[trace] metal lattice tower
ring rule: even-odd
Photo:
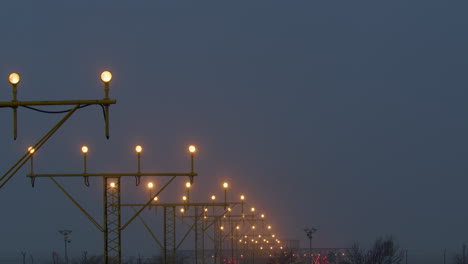
[[[216,221],[214,225],[213,232],[214,232],[213,236],[213,240],[214,258],[215,263],[220,263],[220,243],[221,238],[219,230],[220,228],[219,221]]]
[[[165,206],[164,209],[164,264],[176,264],[176,221],[175,213],[176,207],[174,206]]]
[[[195,219],[194,217],[195,225],[195,264],[203,264],[204,262],[204,223],[203,212],[201,215],[199,211],[198,212],[199,207],[195,207]]]
[[[106,257],[104,262],[107,264],[121,264],[121,217],[120,194],[120,178],[110,178],[104,177],[104,224],[105,222],[104,231],[105,240],[104,251]]]

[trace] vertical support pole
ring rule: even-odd
[[[195,206],[195,264],[203,264],[204,262],[204,214],[203,207],[199,208],[200,207]]]
[[[198,231],[198,223],[199,221],[198,208],[199,207],[195,206],[195,220],[194,218],[195,224],[195,264],[198,264]]]
[[[17,106],[16,106],[14,107],[13,108],[13,128],[14,140],[18,139],[17,138]],[[17,100],[17,84],[13,84],[13,101],[16,102]]]
[[[231,227],[231,263],[234,263],[234,258],[235,260],[234,255],[234,229],[231,217],[229,215],[229,220]]]
[[[109,185],[107,179],[108,178],[103,177],[103,209],[104,233],[103,245],[104,249],[104,263],[106,264],[110,263],[108,261],[108,248],[107,244],[108,240],[108,229],[107,212],[108,208],[107,201],[107,190]]]
[[[204,212],[202,215],[203,215],[201,219],[202,220],[201,223],[202,237],[201,235],[202,251],[202,260],[201,264],[205,264],[205,219],[204,214],[205,216]]]
[[[109,138],[109,104],[106,104],[105,107],[105,135],[108,140]],[[104,86],[105,94],[105,99],[109,99],[109,83],[107,82],[105,82],[105,88]]]
[[[219,256],[218,255],[219,251],[218,247],[219,247],[218,237],[219,229],[220,228],[218,224],[216,217],[213,221],[215,221],[215,223],[213,225],[213,237],[214,241],[213,245],[214,257],[214,264],[220,263],[218,261]]]
[[[121,222],[120,189],[120,178],[110,178],[104,177],[104,219],[105,223],[104,232],[104,252],[105,264],[121,264]]]
[[[164,264],[176,264],[176,224],[175,213],[176,209],[175,206],[165,206],[164,209]]]
[[[167,264],[168,262],[167,257],[168,253],[167,246],[167,235],[168,237],[167,230],[167,216],[166,218],[167,212],[167,208],[168,207],[164,206],[163,211],[163,218],[164,238],[164,262],[162,263]]]

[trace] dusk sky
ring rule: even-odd
[[[132,1],[126,0],[92,1],[58,0],[32,1],[1,1],[0,9],[0,101],[11,101],[10,72],[19,72],[22,78],[18,88],[18,100],[102,99],[104,94],[99,72],[110,69],[114,77],[110,87],[110,97],[117,100],[110,113],[110,139],[106,141],[101,109],[96,105],[81,109],[39,151],[34,160],[36,173],[82,171],[81,145],[89,145],[88,170],[94,172],[136,172],[135,144],[143,145],[142,171],[186,172],[189,168],[188,144],[198,146],[193,200],[208,201],[211,194],[222,195],[221,182],[229,180],[232,200],[245,193],[249,202],[264,213],[283,239],[299,239],[303,247],[309,246],[303,227],[312,225],[318,229],[313,241],[315,247],[348,247],[356,240],[367,246],[378,236],[393,235],[402,247],[411,250],[457,250],[468,237],[468,161],[468,1],[313,1],[279,0],[221,1]],[[26,165],[0,192],[0,256],[18,256],[21,249],[40,257],[63,249],[63,238],[56,230],[72,229],[71,255],[78,256],[83,250],[102,255],[102,235],[49,179],[37,179],[33,189],[25,176],[29,169]],[[12,109],[2,108],[0,112],[0,169],[2,174],[63,115],[40,114],[20,107],[17,141],[13,140]],[[59,179],[96,218],[102,219],[101,179],[93,179],[89,188],[80,179]],[[123,232],[123,255],[153,255],[156,247],[138,221]],[[135,187],[133,177],[125,180],[122,196],[123,201],[143,201],[149,196],[144,186]],[[167,201],[182,194],[185,179],[179,179],[167,193]],[[128,219],[130,211],[124,211],[123,218]]]

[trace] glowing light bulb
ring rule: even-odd
[[[196,152],[196,147],[194,145],[190,145],[188,149],[189,149],[189,152],[194,153]]]
[[[13,85],[17,85],[20,81],[20,75],[18,73],[14,72],[10,74],[9,77],[9,82]]]
[[[81,150],[83,154],[89,153],[88,152],[89,150],[87,146],[82,146]]]
[[[112,182],[111,181],[110,186],[111,188],[115,188],[116,187],[116,183]]]
[[[101,79],[104,83],[108,83],[111,82],[112,78],[112,74],[111,72],[106,70],[107,71],[103,71],[101,74]]]
[[[213,201],[217,198],[216,197],[215,195],[212,195],[211,198]]]
[[[190,182],[186,182],[185,186],[187,187],[185,188],[190,188],[191,187],[191,183]]]
[[[226,182],[223,183],[223,188],[227,189],[228,187],[228,183]]]
[[[141,153],[142,151],[142,146],[141,145],[137,145],[135,148],[135,150],[137,153]]]
[[[151,182],[150,182],[147,184],[148,188],[153,188],[154,186],[155,185]]]
[[[35,150],[31,145],[29,148],[28,146],[28,151],[31,155],[32,154],[36,151]]]

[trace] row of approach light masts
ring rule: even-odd
[[[251,242],[255,244],[261,243],[262,234],[258,234],[258,239],[253,238],[249,240],[247,235],[242,236],[244,239],[240,238],[239,243],[247,244]],[[192,183],[188,180],[185,185],[187,191],[186,195],[182,195],[182,201],[189,204],[190,194],[190,188],[192,187]],[[84,170],[86,175],[87,167],[86,162],[86,158],[89,152],[89,147],[85,145],[80,148],[84,158]],[[140,160],[143,148],[140,144],[135,147],[135,152],[137,153],[138,163],[138,173],[141,173]],[[227,189],[229,188],[229,184],[225,182],[221,185],[224,190],[224,203],[227,204]],[[244,209],[244,205],[246,197],[243,193],[240,197],[242,208],[242,218],[245,218]],[[187,148],[191,154],[193,163],[193,156],[196,151],[196,147],[192,145]],[[148,189],[152,190],[156,185],[152,182],[148,182],[147,185]],[[28,151],[32,156],[35,152],[35,148],[29,146]],[[112,189],[116,187],[116,183],[110,181],[109,185]],[[275,237],[275,234],[271,234],[271,238],[275,238],[276,243],[280,244],[280,240]],[[205,212],[204,217],[206,220],[207,216],[208,209],[206,206],[203,211]],[[231,208],[227,208],[227,212],[223,213],[223,217],[226,218],[226,214],[231,212]],[[182,207],[180,210],[181,215],[185,213],[186,207]],[[211,201],[214,203],[216,199],[216,195],[211,195]],[[256,211],[256,207],[251,207],[250,212],[254,214]],[[263,238],[263,243],[269,244],[270,240]],[[256,225],[252,224],[250,228],[253,230],[256,230]],[[261,221],[265,218],[265,214],[260,214]],[[240,226],[237,224],[235,228],[236,230],[240,230]],[[219,230],[223,231],[225,226],[221,225]],[[272,226],[268,224],[267,229],[271,231]],[[152,199],[157,202],[159,198],[156,196]],[[258,249],[262,250],[265,248],[261,245]],[[33,160],[31,156],[31,171],[32,169],[32,164]],[[279,249],[284,249],[281,245]],[[270,246],[270,249],[273,249],[273,246]]]
[[[182,202],[189,204],[190,194],[190,189],[193,185],[189,182],[186,182],[185,185],[187,192],[187,194],[182,196]],[[227,189],[229,188],[229,184],[225,181],[222,185],[224,192],[224,201],[227,205]],[[241,194],[240,197],[242,208],[242,218],[245,218],[244,209],[243,207],[245,202],[245,195]],[[270,234],[271,238],[276,240],[272,243],[280,244],[281,241],[277,238],[275,234]],[[147,186],[150,191],[156,186],[153,182],[148,182]],[[181,216],[186,213],[187,207],[183,205],[180,209]],[[208,217],[207,214],[209,210],[208,207],[204,207],[204,213],[203,218],[205,219]],[[222,215],[225,219],[227,214],[231,213],[231,208],[227,208],[227,211]],[[211,195],[211,201],[214,203],[216,199],[216,195]],[[239,243],[243,243],[247,244],[249,240],[242,240],[242,237],[239,241]],[[250,212],[254,214],[256,211],[256,207],[251,207]],[[258,244],[259,240],[251,239],[252,243]],[[260,219],[263,220],[265,219],[265,214],[260,214]],[[256,230],[256,225],[252,224],[250,228],[253,230]],[[267,225],[267,229],[269,232],[272,228],[271,225]],[[263,241],[269,245],[270,241],[264,238]],[[236,230],[240,230],[240,226],[238,223],[235,228]],[[221,225],[219,230],[224,231],[224,225]],[[154,197],[154,201],[158,202],[158,196]],[[262,238],[262,234],[258,234],[258,238]],[[264,249],[261,245],[260,250]],[[269,249],[273,249],[271,245]],[[279,249],[283,249],[281,245]],[[247,238],[247,235],[244,236]]]
[[[272,250],[275,248],[274,243],[279,244],[279,249],[283,251],[283,246],[281,245],[281,241],[277,238],[275,234],[260,234],[256,235],[245,235],[239,236],[238,243],[245,244],[256,245],[260,243],[259,250],[268,249]],[[244,209],[243,207],[245,199],[245,195],[241,195],[240,197],[242,208],[242,219],[245,219],[246,215],[244,213]],[[227,208],[227,212],[222,215],[225,220],[227,214],[231,214],[231,208]],[[260,220],[263,222],[265,218],[265,214],[261,213],[260,216]],[[251,207],[250,212],[255,215],[256,207]],[[255,231],[256,229],[255,223],[250,226],[251,231]],[[240,231],[241,228],[239,224],[236,224],[235,228],[237,232]],[[223,187],[225,191],[228,187],[228,183],[223,183]],[[267,231],[271,232],[272,226],[267,224]],[[220,231],[224,232],[225,230],[224,225],[220,225]],[[210,196],[213,202],[216,198],[215,195]],[[208,207],[203,210],[207,213],[208,211]],[[255,237],[249,240],[248,237]],[[182,214],[184,209],[181,209]],[[262,244],[268,244],[265,246]],[[206,215],[203,217],[206,218]],[[271,237],[271,239],[269,238],[266,237]],[[253,219],[255,216],[253,215]]]
[[[275,234],[260,234],[256,235],[246,235],[240,236],[238,243],[249,244],[251,241],[251,244],[257,244],[262,243],[262,242],[270,245],[269,247],[272,251],[274,243],[280,244],[280,249],[282,250],[283,248],[280,243],[282,242],[277,238]],[[250,228],[254,231],[256,230],[256,225],[252,224]],[[265,214],[261,214],[260,216],[262,221],[264,220],[265,216]],[[267,228],[268,231],[271,231],[272,227],[271,225],[268,225]],[[236,224],[236,230],[238,231],[240,230],[240,226]],[[255,212],[255,208],[253,206],[250,211]],[[262,250],[265,248],[261,245],[258,249]],[[224,231],[224,226],[220,226],[221,231]],[[271,243],[269,242],[272,241],[269,237],[275,241]],[[250,240],[249,237],[253,237]],[[241,217],[245,217],[244,215]],[[263,241],[261,240],[263,237]]]

